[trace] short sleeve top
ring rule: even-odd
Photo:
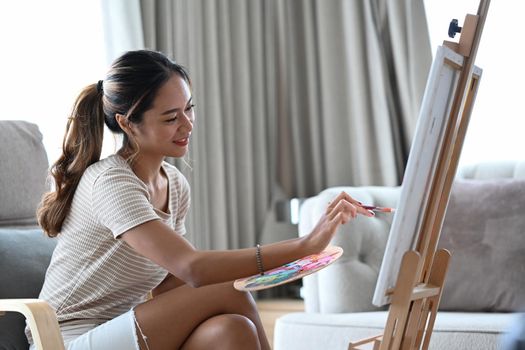
[[[159,211],[150,203],[150,196],[146,186],[134,173],[126,161],[118,155],[113,155],[90,166],[83,175],[75,193],[69,213],[57,238],[58,242],[47,271],[43,287],[39,297],[49,303],[56,312],[59,322],[82,319],[103,321],[111,319],[127,311],[145,300],[147,293],[161,282],[168,275],[166,270],[138,253],[119,237],[133,227],[152,220],[160,220],[174,229],[176,233],[183,235],[186,233],[184,221],[188,211],[190,199],[188,182],[178,169],[165,162],[161,166],[168,179],[168,212]]]

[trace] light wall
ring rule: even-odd
[[[523,103],[525,99],[522,84],[525,79],[523,64],[525,60],[525,45],[523,45],[523,14],[525,10],[525,2],[492,0],[489,9],[476,60],[476,65],[482,68],[483,72],[462,154],[461,163],[465,164],[488,160],[522,160],[525,147],[525,114]],[[451,19],[456,18],[461,26],[467,13],[476,15],[479,2],[474,0],[425,0],[425,4],[433,52],[445,40],[458,40],[447,38],[448,25]]]

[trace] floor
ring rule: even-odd
[[[270,344],[273,349],[273,341],[274,327],[276,319],[285,314],[295,312],[300,312],[304,311],[304,303],[302,300],[290,299],[277,299],[273,300],[263,300],[257,301],[257,305],[265,331],[269,340]]]

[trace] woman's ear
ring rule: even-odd
[[[125,133],[129,135],[133,135],[133,131],[129,121],[124,115],[116,113],[115,118],[120,127]]]

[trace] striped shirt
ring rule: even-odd
[[[47,301],[56,312],[59,323],[71,320],[85,320],[90,322],[101,323],[119,316],[145,300],[147,293],[159,284],[167,275],[166,270],[139,254],[118,237],[133,227],[152,220],[161,220],[179,234],[185,235],[184,220],[189,207],[189,187],[187,179],[173,166],[163,161],[162,168],[168,178],[168,214],[153,207],[147,187],[134,173],[126,161],[118,155],[113,155],[92,165],[85,171],[76,190],[70,211],[63,224],[45,279],[39,298]]]

